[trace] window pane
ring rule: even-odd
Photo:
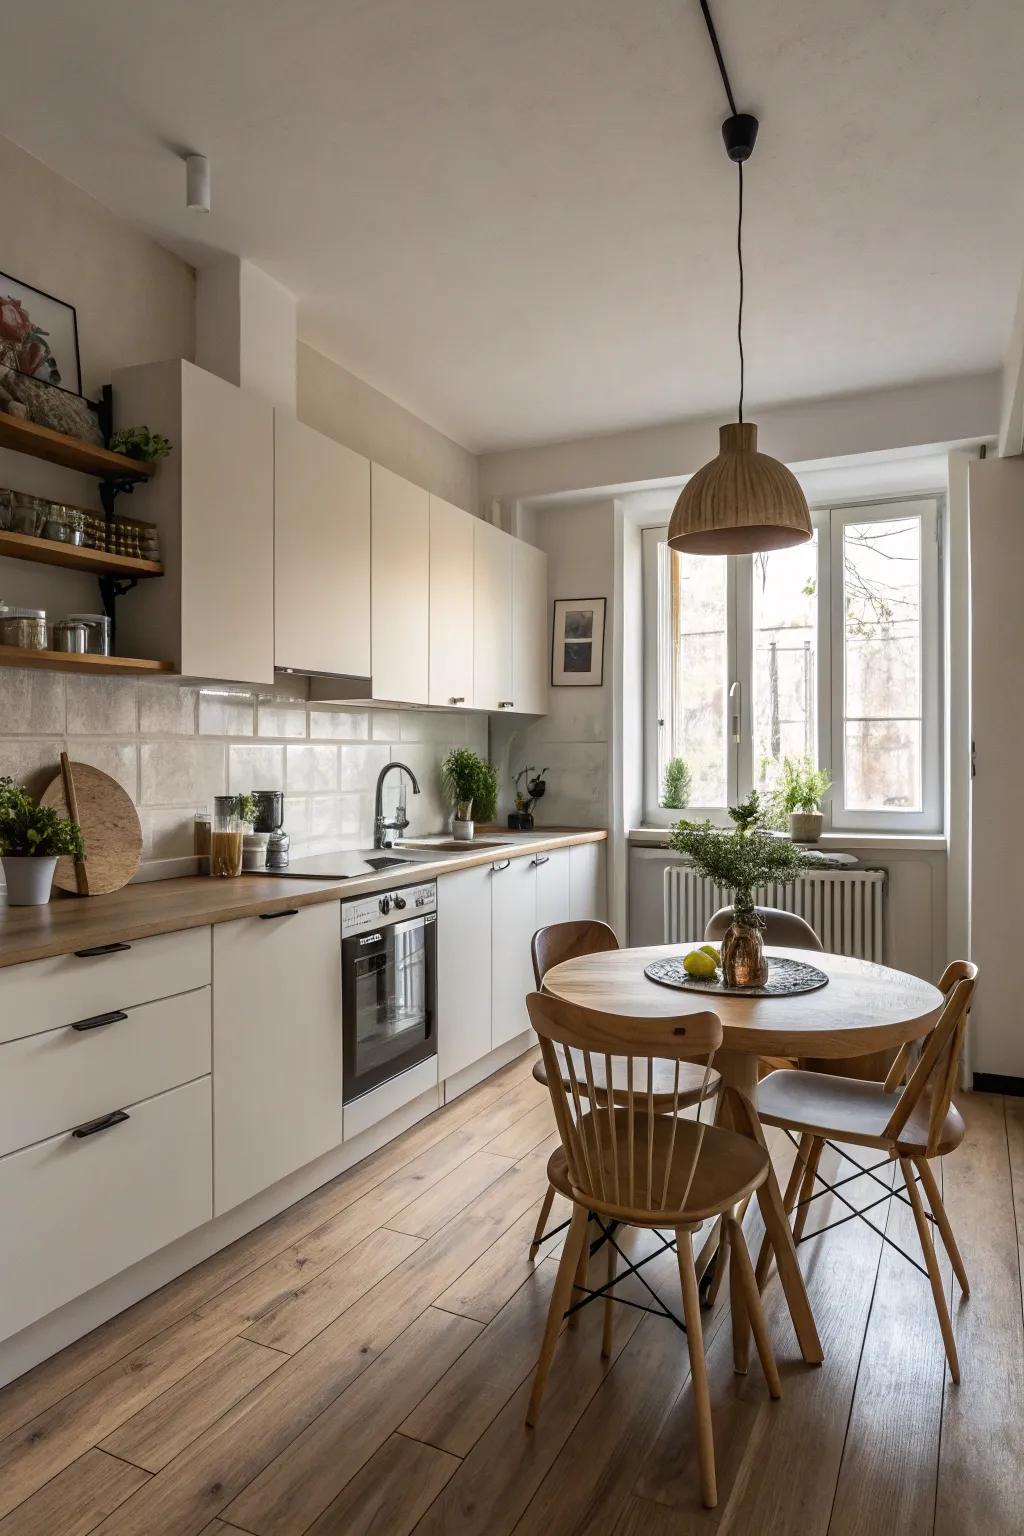
[[[688,764],[692,779],[690,802],[693,806],[724,807],[727,802],[727,754],[726,731],[727,678],[727,562],[723,559],[684,555],[674,551],[666,551],[669,561],[671,668],[672,688],[665,756],[682,756]]]
[[[816,531],[812,542],[752,557],[754,674],[753,679],[753,766],[755,786],[763,791],[775,782],[783,757],[817,760],[817,578],[818,544]]]
[[[846,766],[845,805],[852,810],[883,809],[921,810],[922,798],[921,749],[922,679],[921,632],[921,525],[919,517],[846,524],[843,535],[845,724]]]

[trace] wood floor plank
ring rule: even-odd
[[[307,1536],[408,1536],[459,1466],[458,1459],[433,1447],[406,1438],[396,1433],[387,1440],[310,1528]]]
[[[555,1127],[554,1114],[549,1095],[545,1092],[545,1098],[518,1121],[503,1132],[489,1144],[488,1150],[492,1153],[517,1159],[550,1140]]]
[[[457,1215],[475,1198],[511,1167],[515,1159],[493,1155],[488,1151],[477,1154],[388,1219],[386,1225],[394,1231],[424,1238],[432,1236]]]
[[[515,1100],[511,1123],[529,1109],[531,1097],[539,1087],[530,1077],[534,1050],[468,1091],[353,1167],[211,1257],[0,1390],[0,1441],[41,1414],[44,1410],[270,1260],[453,1134],[504,1101],[526,1081],[533,1085]],[[481,1118],[474,1129],[482,1147],[510,1123],[507,1107],[491,1122]]]
[[[686,1527],[685,1518],[676,1510],[632,1495],[627,1501],[613,1530],[615,1536],[681,1536]]]
[[[226,1508],[224,1517],[261,1536],[300,1536],[328,1506],[397,1428],[408,1413],[480,1333],[482,1325],[430,1307],[402,1335]]]
[[[151,1473],[159,1471],[236,1403],[285,1362],[281,1353],[237,1337],[135,1415],[101,1443],[101,1448]]]
[[[335,1263],[266,1308],[245,1331],[244,1338],[288,1354],[295,1353],[421,1246],[423,1240],[383,1229],[374,1233],[354,1251],[346,1254]]]
[[[970,1297],[951,1308],[961,1370],[959,1387],[947,1379],[943,1407],[934,1536],[990,1536],[1019,1530],[1024,1502],[1024,1328],[1022,1324],[1019,1259],[1004,1105],[999,1095],[965,1094],[957,1101],[967,1123],[967,1134],[960,1148],[944,1160],[944,1204],[964,1258],[972,1288]]]
[[[148,1474],[97,1449],[90,1449],[27,1500],[9,1513],[0,1523],[0,1536],[87,1536],[104,1517],[115,1509],[148,1480]]]

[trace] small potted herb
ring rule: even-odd
[[[453,806],[452,834],[455,839],[461,841],[471,841],[474,834],[474,808],[477,818],[484,822],[493,820],[497,807],[497,774],[493,767],[469,748],[451,748],[441,763],[441,780],[444,793]]]
[[[831,780],[825,771],[817,768],[809,757],[794,759],[787,756],[783,759],[780,780],[770,795],[768,815],[769,823],[784,831],[787,824],[792,841],[801,843],[818,842],[822,832],[823,816],[820,808],[822,799],[831,786]]]
[[[7,775],[0,778],[0,849],[7,888],[8,905],[43,905],[49,901],[57,861],[60,856],[84,857],[84,844],[80,826],[53,808],[38,806],[27,791]]]
[[[689,805],[692,783],[691,771],[685,759],[680,756],[673,756],[666,764],[661,802],[662,808],[683,810]]]
[[[124,428],[114,433],[110,441],[110,450],[142,462],[153,462],[169,454],[172,446],[169,439],[158,433],[151,432],[147,425],[136,427]]]
[[[515,811],[509,814],[508,825],[511,830],[528,831],[533,830],[534,825],[533,810],[536,803],[546,793],[546,781],[544,776],[549,770],[545,767],[538,770],[528,765],[515,776]]]
[[[243,828],[242,847],[242,867],[244,872],[258,872],[265,869],[269,832],[253,830],[261,808],[252,792],[236,795],[237,814]]]

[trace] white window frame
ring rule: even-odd
[[[942,656],[942,503],[933,494],[887,501],[874,497],[869,502],[812,508],[812,521],[818,532],[817,736],[819,761],[836,783],[823,802],[826,829],[855,832],[936,834],[943,831],[944,742]],[[843,805],[844,702],[843,529],[850,522],[883,521],[913,514],[921,517],[922,759],[922,808],[920,812],[900,810],[849,811]],[[659,572],[659,546],[666,542],[667,524],[643,529],[644,725],[644,823],[651,826],[669,826],[681,813],[661,808],[658,775],[660,732],[666,729],[668,693],[672,683],[669,626],[659,626],[659,614],[668,604],[667,569]],[[727,745],[728,804],[736,804],[753,786],[752,696],[753,556],[730,557],[727,578],[727,612],[733,616],[727,632],[727,682],[739,682],[739,740]],[[690,806],[684,814],[728,826],[726,807]],[[722,727],[729,733],[731,717]]]

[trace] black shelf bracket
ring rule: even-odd
[[[111,651],[116,655],[116,634],[117,624],[116,607],[117,599],[124,596],[138,585],[138,577],[122,578],[107,574],[98,576],[98,582],[103,609],[110,621]]]

